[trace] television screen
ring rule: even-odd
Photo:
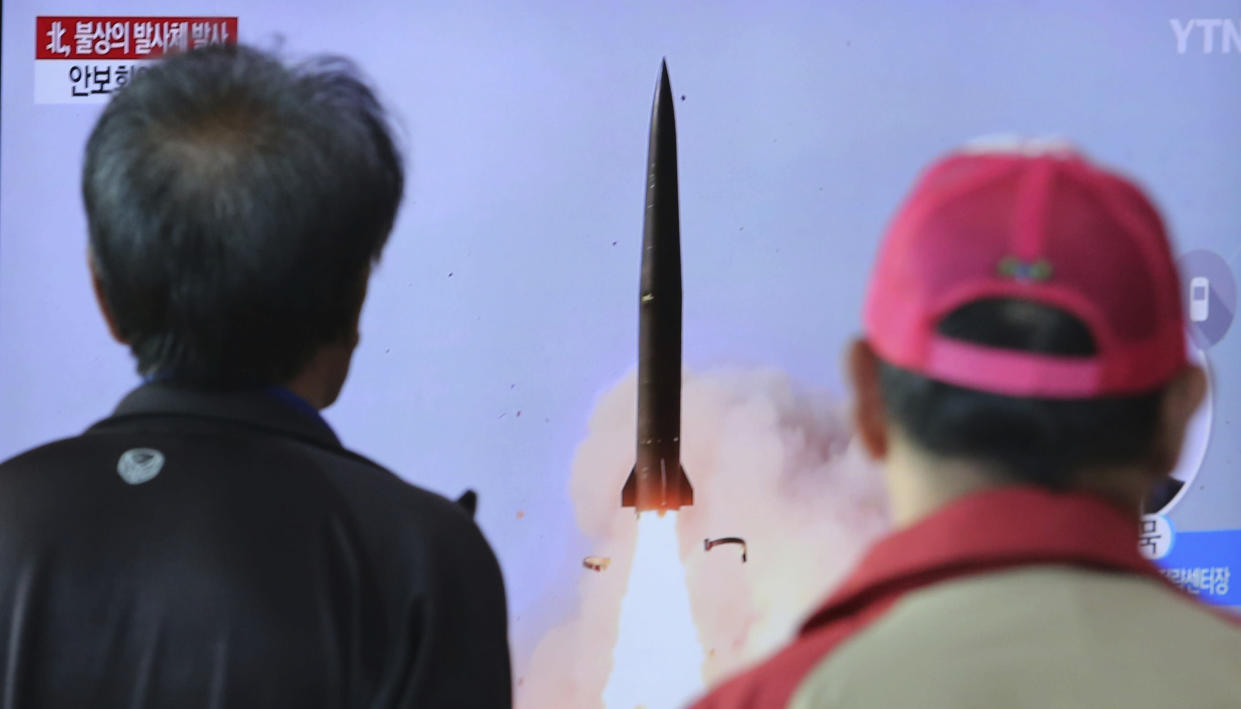
[[[408,161],[407,193],[392,238],[372,279],[349,381],[326,417],[344,442],[416,484],[454,498],[470,488],[478,494],[476,519],[498,554],[506,581],[518,707],[672,706],[781,644],[886,526],[881,473],[862,453],[851,429],[841,353],[859,331],[863,295],[880,236],[923,165],[966,140],[995,133],[1065,136],[1093,158],[1134,176],[1156,198],[1175,241],[1183,283],[1209,278],[1185,303],[1193,358],[1209,372],[1210,395],[1195,420],[1172,486],[1148,506],[1142,547],[1178,582],[1211,603],[1241,608],[1236,585],[1203,582],[1202,569],[1241,570],[1241,338],[1232,331],[1240,250],[1241,41],[1236,18],[1213,24],[1167,2],[958,3],[905,0],[893,3],[441,2],[110,2],[71,6],[46,0],[4,2],[0,193],[0,458],[82,431],[140,382],[130,353],[110,339],[91,292],[80,178],[85,138],[108,99],[168,50],[236,41],[276,51],[292,62],[321,52],[348,56],[372,80],[391,109]],[[651,111],[664,60],[676,125],[681,269],[680,459],[693,502],[660,516],[622,505],[622,492],[637,463],[642,259]]]

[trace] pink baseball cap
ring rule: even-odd
[[[1143,393],[1159,388],[1186,365],[1186,337],[1180,285],[1164,226],[1155,208],[1134,183],[1092,164],[1069,148],[1035,152],[954,152],[926,169],[893,219],[885,236],[869,288],[864,317],[866,337],[879,356],[890,364],[957,386],[1011,396],[1067,399]],[[936,332],[940,320],[963,305],[987,298],[1022,299],[1062,309],[1085,323],[1095,339],[1098,354],[1091,356],[1057,356],[984,346],[950,338]]]

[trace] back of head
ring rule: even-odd
[[[82,185],[95,275],[119,336],[131,345],[141,372],[148,377],[171,377],[192,386],[222,388],[283,383],[295,376],[323,345],[352,340],[371,264],[380,257],[403,193],[403,166],[380,102],[344,59],[320,59],[289,68],[270,55],[245,47],[210,47],[170,57],[135,79],[109,103],[88,140]]]
[[[921,448],[939,457],[975,460],[984,464],[1006,482],[1031,484],[1053,489],[1073,488],[1081,471],[1112,466],[1142,464],[1152,458],[1161,402],[1160,391],[1130,395],[1084,398],[1017,397],[954,385],[884,362],[879,373],[885,407],[895,424]],[[979,300],[952,312],[939,323],[938,331],[947,337],[974,344],[1061,357],[1089,357],[1096,353],[1094,341],[1084,324],[1063,310],[1016,299]]]
[[[1139,189],[1123,178],[1097,167],[1061,144],[1018,145],[957,151],[928,169],[895,217],[881,251],[865,309],[867,340],[880,360],[879,390],[889,420],[922,451],[941,458],[974,460],[1002,480],[1059,489],[1074,487],[1083,471],[1121,466],[1155,467],[1164,388],[1187,366],[1179,283],[1159,215]]]

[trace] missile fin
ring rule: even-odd
[[[636,465],[628,477],[622,489],[621,502],[621,507],[636,507],[637,501],[637,492]]]

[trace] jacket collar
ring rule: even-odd
[[[334,432],[313,408],[290,393],[279,390],[258,389],[222,392],[201,391],[182,387],[167,381],[153,381],[140,386],[122,400],[111,417],[96,424],[90,430],[101,429],[142,417],[178,416],[229,421],[298,438],[326,447],[339,449],[341,445]]]
[[[1007,487],[974,493],[953,501],[922,520],[877,542],[838,590],[803,624],[802,635],[893,596],[954,577],[1007,567],[1045,563],[1077,565],[1152,577],[1170,585],[1156,567],[1138,552],[1138,520],[1136,514],[1130,514],[1102,498],[1078,493],[1057,493],[1029,487]]]

